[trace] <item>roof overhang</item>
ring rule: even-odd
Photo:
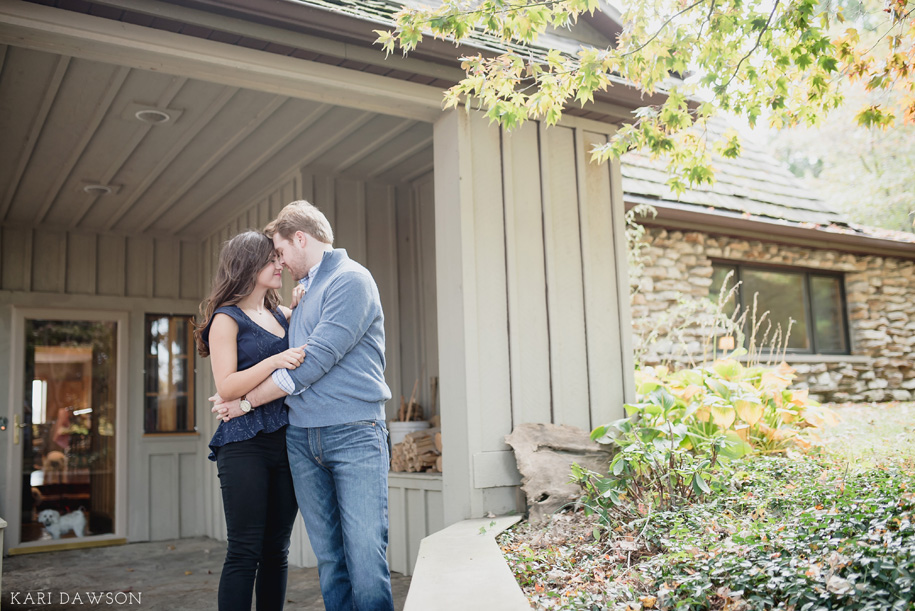
[[[640,204],[649,204],[657,210],[657,216],[639,219],[639,224],[688,231],[695,231],[797,246],[834,250],[862,255],[884,256],[915,260],[915,243],[893,240],[856,233],[850,233],[819,226],[812,227],[786,221],[745,215],[721,210],[713,210],[693,205],[653,199],[626,193],[625,198],[627,208]]]
[[[584,13],[582,18],[600,31],[610,40],[615,44],[618,36],[623,32],[623,25],[621,17],[621,12],[614,6],[605,0],[599,0],[600,10],[593,13]]]
[[[381,17],[357,16],[342,10],[334,10],[332,3],[308,0],[169,0],[173,4],[305,33],[338,40],[350,45],[381,51],[380,46],[374,43],[378,37],[374,30],[392,27],[391,23]],[[663,103],[666,93],[647,94],[621,79],[613,79],[613,86],[606,91],[594,93],[594,102],[583,107],[569,106],[566,110],[567,114],[617,124],[633,120],[633,110],[644,106]],[[496,46],[478,41],[468,41],[459,46],[450,41],[428,37],[408,57],[414,61],[435,64],[447,70],[450,78],[455,82],[465,74],[459,68],[459,57],[464,54],[496,55],[498,50]],[[601,9],[592,15],[586,13],[582,19],[610,41],[614,41],[622,29],[618,11],[606,1],[601,1]],[[93,0],[97,2],[122,7],[131,5],[142,6],[149,3],[140,0]],[[574,52],[578,44],[575,40],[562,48],[568,52]],[[561,39],[554,34],[547,38],[555,43]]]
[[[241,46],[228,46],[179,34],[164,33],[126,23],[114,22],[33,4],[7,3],[0,12],[0,43],[105,62],[115,58],[120,65],[198,78],[217,78],[223,84],[251,87],[284,95],[298,95],[331,103],[342,101],[354,106],[433,121],[441,114],[441,97],[434,87],[413,83],[404,83],[373,74],[360,73],[356,79],[333,67],[282,56],[254,52]]]
[[[432,123],[441,116],[441,88],[434,85],[434,67],[410,63],[412,69],[431,72],[422,82],[373,73],[369,50],[162,2],[126,0],[88,7],[68,2],[73,11],[32,2],[0,2],[0,61],[2,65],[0,133],[5,134],[0,147],[0,219],[5,235],[24,235],[37,228],[81,235],[163,237],[196,240],[208,236],[218,221],[232,218],[284,181],[305,180],[311,175],[333,177],[348,184],[406,185],[432,171]],[[160,123],[141,119],[137,110],[158,112],[167,119]]]

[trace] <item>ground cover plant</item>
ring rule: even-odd
[[[627,494],[616,504],[596,482],[582,503],[556,514],[544,528],[523,524],[501,535],[500,544],[518,580],[535,609],[785,609],[803,611],[825,609],[915,609],[915,420],[915,403],[834,406],[842,421],[825,429],[823,448],[805,451],[786,447],[782,452],[749,454],[713,468],[708,492],[694,495],[690,502],[666,508],[627,502]]]

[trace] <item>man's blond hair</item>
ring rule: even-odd
[[[317,207],[305,200],[299,200],[288,204],[281,210],[276,219],[270,222],[264,229],[264,233],[271,238],[276,234],[287,240],[291,240],[297,231],[302,231],[321,242],[332,245],[334,237],[331,227],[326,217]]]

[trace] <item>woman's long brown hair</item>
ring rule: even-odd
[[[198,353],[203,357],[209,356],[210,352],[207,344],[203,339],[204,331],[209,327],[215,310],[226,305],[234,305],[253,292],[257,275],[271,260],[276,254],[272,240],[259,231],[248,231],[235,236],[225,243],[220,253],[218,266],[210,294],[200,305],[201,323],[194,323],[194,335]],[[276,290],[270,288],[265,295],[264,304],[271,312],[275,312],[279,304],[279,296]]]

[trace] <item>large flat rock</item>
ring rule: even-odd
[[[598,473],[606,475],[613,452],[610,447],[592,441],[588,432],[573,426],[549,424],[529,423],[519,425],[505,440],[514,450],[518,469],[522,476],[522,489],[527,496],[530,522],[535,524],[543,522],[553,513],[565,505],[578,499],[581,493],[577,484],[569,483],[573,462]]]

